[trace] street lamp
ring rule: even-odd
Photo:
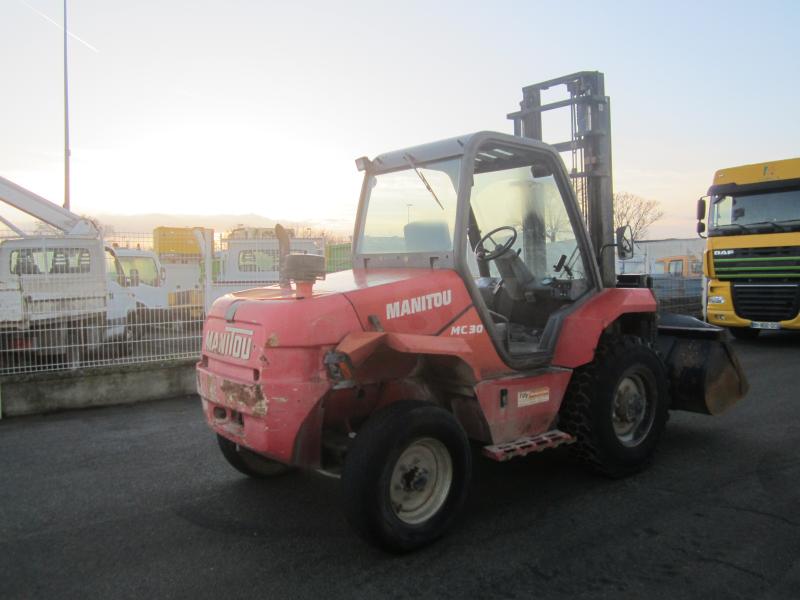
[[[64,94],[64,159],[65,163],[64,178],[64,208],[70,210],[70,155],[69,132],[69,116],[68,93],[68,49],[67,42],[68,38],[67,29],[67,0],[63,0],[63,72]]]

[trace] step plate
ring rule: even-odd
[[[557,447],[564,444],[572,444],[576,439],[571,435],[559,430],[553,430],[537,436],[531,436],[520,438],[512,442],[502,444],[486,446],[483,449],[483,453],[488,457],[496,461],[501,462],[506,461],[518,456],[523,456],[535,452],[540,452],[544,450]]]

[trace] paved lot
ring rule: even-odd
[[[436,545],[410,556],[390,557],[365,545],[350,532],[340,512],[337,481],[314,474],[299,473],[269,482],[254,482],[240,476],[225,464],[202,420],[197,398],[4,421],[0,422],[0,598],[124,598],[205,597],[236,598],[669,598],[798,598],[800,582],[800,335],[773,334],[756,341],[736,344],[753,386],[749,398],[731,413],[719,419],[674,413],[655,464],[645,473],[625,481],[608,481],[583,473],[556,452],[501,464],[478,462],[467,510],[452,532]]]

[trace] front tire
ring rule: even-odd
[[[427,545],[441,536],[451,524],[465,500],[471,475],[471,455],[469,443],[463,429],[449,412],[430,403],[401,400],[375,413],[359,431],[345,460],[342,482],[346,516],[353,527],[363,538],[389,551],[406,552]]]
[[[593,363],[579,368],[573,373],[560,412],[559,428],[576,437],[576,441],[571,447],[572,454],[593,471],[615,478],[632,474],[645,468],[651,460],[666,423],[669,405],[667,380],[663,363],[653,349],[640,338],[632,336],[622,336],[601,340]]]
[[[254,478],[269,478],[284,474],[291,470],[289,466],[279,462],[270,459],[247,449],[218,434],[217,439],[219,447],[223,455],[230,465],[240,472]]]

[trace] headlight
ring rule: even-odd
[[[708,299],[708,303],[711,304],[723,304],[725,303],[725,299],[724,297],[719,295],[714,295],[716,296],[710,296]]]

